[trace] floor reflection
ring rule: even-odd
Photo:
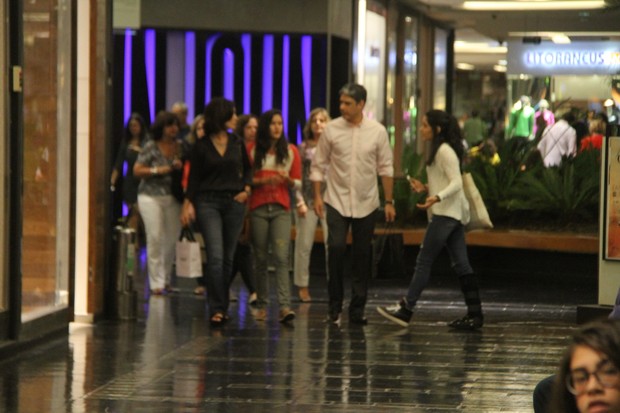
[[[297,318],[291,327],[277,322],[277,308],[271,308],[269,321],[256,321],[247,302],[247,294],[240,283],[234,286],[238,301],[231,306],[232,321],[222,329],[211,329],[208,324],[205,298],[192,295],[195,280],[178,280],[180,292],[140,301],[138,320],[130,322],[101,322],[93,326],[74,325],[68,338],[60,338],[2,362],[0,408],[4,412],[232,412],[243,411],[262,412],[434,412],[438,411],[489,412],[531,412],[531,392],[536,382],[553,371],[568,337],[574,329],[575,305],[597,292],[568,287],[543,304],[531,300],[531,294],[500,285],[496,280],[482,280],[482,289],[487,323],[481,332],[466,333],[450,331],[444,324],[464,311],[459,292],[450,279],[437,281],[422,298],[412,326],[406,330],[391,325],[374,312],[374,307],[397,299],[403,288],[402,281],[383,281],[374,285],[367,312],[370,324],[364,327],[349,325],[345,317],[341,327],[323,322],[327,312],[324,277],[313,277],[311,293],[316,302],[296,306]]]

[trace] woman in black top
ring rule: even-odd
[[[252,178],[250,162],[242,139],[227,131],[235,128],[237,119],[234,103],[223,98],[215,98],[204,109],[204,138],[197,141],[192,152],[189,179],[181,217],[182,224],[187,225],[196,219],[205,242],[207,256],[206,275],[210,321],[213,326],[219,326],[228,319],[229,285],[236,245],[243,225],[246,203],[250,194]]]
[[[133,167],[144,144],[147,138],[147,130],[145,122],[142,116],[137,113],[132,113],[126,125],[124,133],[111,174],[111,187],[114,192],[118,182],[118,179],[122,177],[122,199],[126,206],[130,209],[128,219],[128,226],[132,228],[137,229],[139,218],[139,214],[137,202],[137,195],[140,179],[134,176],[133,171]],[[123,170],[125,173],[123,177]]]

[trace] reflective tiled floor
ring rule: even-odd
[[[216,331],[208,326],[204,298],[192,295],[194,280],[178,280],[179,293],[145,300],[141,285],[138,320],[130,322],[103,321],[93,326],[73,325],[68,338],[59,338],[1,363],[0,411],[5,412],[305,412],[530,412],[533,385],[553,372],[568,338],[575,328],[575,305],[596,302],[596,279],[562,278],[540,281],[540,275],[523,273],[493,277],[485,274],[480,278],[487,325],[479,332],[454,332],[445,327],[445,322],[462,314],[464,308],[454,278],[437,273],[423,296],[411,326],[405,329],[392,325],[376,314],[375,307],[397,301],[407,281],[400,280],[374,281],[367,310],[369,324],[364,327],[349,325],[345,317],[340,327],[326,324],[325,279],[323,273],[311,276],[313,303],[296,305],[297,318],[291,326],[279,325],[275,305],[270,309],[271,318],[264,322],[255,321],[247,301],[247,294],[238,277],[232,290],[239,298],[231,307],[231,323]]]

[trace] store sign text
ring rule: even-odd
[[[607,66],[620,64],[620,51],[530,51],[524,53],[524,64],[527,66],[552,66],[575,67]]]

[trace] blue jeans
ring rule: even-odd
[[[344,217],[334,208],[326,204],[326,219],[329,230],[328,239],[328,280],[329,310],[330,314],[341,313],[344,297],[344,259],[347,248],[347,237],[350,227],[352,234],[352,254],[351,259],[352,263],[351,280],[352,294],[349,306],[349,316],[355,318],[363,318],[367,297],[368,286],[371,275],[371,244],[374,231],[376,215],[374,211],[368,216],[361,218]]]
[[[268,258],[269,246],[271,247],[275,269],[275,275],[277,286],[277,296],[280,309],[289,308],[290,304],[289,250],[290,249],[292,220],[291,213],[279,204],[266,204],[258,207],[251,212],[251,228],[252,246],[254,251],[258,301],[259,308],[263,308],[268,304],[269,290]]]
[[[434,215],[429,223],[418,255],[416,261],[416,267],[411,281],[409,287],[406,299],[409,309],[413,308],[418,300],[422,292],[427,285],[429,280],[433,263],[443,248],[446,247],[453,267],[458,276],[474,273],[469,263],[465,241],[465,235],[464,228],[461,222],[450,217]]]
[[[205,277],[207,293],[207,299],[211,315],[220,312],[226,314],[229,306],[229,283],[231,278],[235,251],[240,233],[242,229],[246,206],[232,199],[237,193],[227,192],[214,192],[200,193],[195,202],[195,207],[198,226],[204,239],[207,258]]]

